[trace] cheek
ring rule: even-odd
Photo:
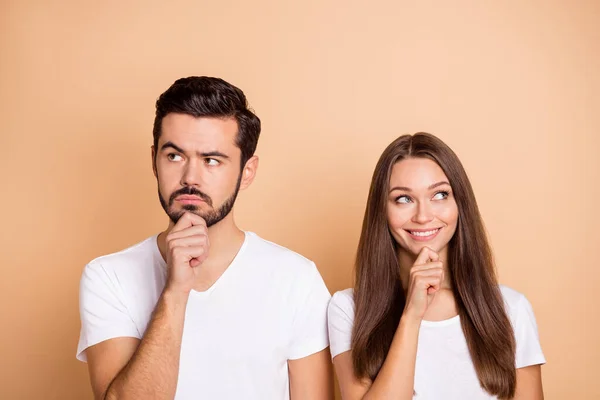
[[[399,206],[393,205],[389,205],[387,211],[387,220],[389,226],[392,231],[397,231],[401,229],[406,223],[410,218],[410,213],[407,209],[403,210],[398,207]]]
[[[159,189],[163,195],[171,193],[179,188],[180,178],[174,168],[170,168],[159,165],[157,165],[157,181]]]
[[[159,175],[158,179],[157,177],[158,191],[165,201],[168,201],[171,195],[174,191],[174,190],[169,187],[165,182],[164,178],[163,177]]]
[[[452,202],[453,203],[448,203],[448,205],[439,211],[438,217],[450,227],[456,227],[458,220],[458,211],[456,203]]]
[[[210,195],[214,197],[214,200],[223,200],[230,197],[237,185],[237,180],[239,176],[239,171],[232,170],[225,170],[215,171],[212,173],[207,175],[204,182],[204,190]]]
[[[161,181],[166,182],[170,181],[177,173],[177,166],[173,163],[168,163],[163,160],[157,160],[156,167],[157,174]]]

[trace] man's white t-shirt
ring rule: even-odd
[[[288,361],[305,357],[328,347],[327,310],[330,294],[314,263],[287,249],[262,239],[254,233],[246,232],[244,242],[235,258],[220,278],[205,292],[191,291],[186,309],[176,400],[197,399],[289,399]],[[95,259],[86,266],[81,279],[80,298],[81,331],[77,354],[79,360],[86,361],[85,349],[104,340],[119,337],[142,338],[166,281],[166,264],[158,249],[157,237],[154,236],[123,251]]]
[[[450,319],[441,321],[422,321],[419,333],[415,368],[414,399],[421,400],[463,400],[496,399],[481,388],[473,365],[458,315]],[[535,317],[531,306],[525,296],[518,292],[505,286],[500,285],[506,310],[514,330],[516,342],[516,368],[546,363],[540,344]],[[351,338],[355,312],[352,288],[335,293],[331,300],[328,311],[328,322],[331,354],[332,358],[351,349]]]

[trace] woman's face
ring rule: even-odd
[[[425,245],[439,253],[446,254],[448,245],[456,230],[458,219],[458,210],[449,181],[440,166],[429,158],[408,158],[398,162],[393,166],[388,193],[387,216],[389,227],[392,235],[401,249],[416,257]]]

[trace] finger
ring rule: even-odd
[[[208,248],[205,248],[205,251],[201,256],[192,258],[189,262],[189,265],[193,268],[194,268],[200,265],[208,258],[209,250]]]
[[[430,248],[429,247],[430,252],[429,255],[429,259],[434,262],[439,261],[440,258],[438,253],[432,249]]]
[[[199,266],[202,262],[203,261],[197,258],[192,258],[194,259],[190,260],[189,265],[193,268]]]
[[[201,217],[193,213],[189,212],[185,212],[179,219],[171,231],[176,232],[195,225],[202,225],[206,226],[205,220]]]
[[[416,276],[415,276],[413,281],[415,286],[419,288],[419,289],[423,289],[427,287],[431,282],[437,282],[438,285],[441,285],[443,272],[439,271],[428,271]]]
[[[171,232],[176,232],[192,226],[191,220],[189,216],[187,216],[191,213],[185,212],[178,220],[177,222],[172,229]]]
[[[413,274],[415,280],[419,277],[432,276],[440,276],[440,278],[443,274],[443,269],[441,268],[436,267],[434,268],[430,268],[417,271]]]
[[[180,247],[207,246],[208,244],[208,237],[205,235],[195,235],[193,236],[189,236],[176,239],[169,241],[169,248],[172,249]]]
[[[436,288],[432,286],[431,286],[427,288],[427,294],[430,295],[435,293],[439,291],[440,290],[439,286],[438,288]]]
[[[209,249],[205,246],[201,246],[195,245],[197,246],[178,246],[172,249],[173,257],[179,260],[184,260],[188,262],[195,258],[201,258],[207,255]]]
[[[418,271],[423,271],[433,269],[443,269],[443,264],[440,260],[435,262],[429,262],[424,264],[418,265],[413,266],[410,271],[411,274],[414,274],[420,272]]]
[[[166,238],[167,242],[186,237],[189,237],[198,235],[202,235],[206,236],[208,235],[208,231],[205,225],[195,225],[183,229],[178,231],[172,231],[168,234]]]
[[[439,276],[424,276],[426,277],[421,277],[416,282],[418,286],[419,289],[423,290],[427,290],[428,293],[431,293],[430,289],[432,289],[434,293],[435,292],[439,290],[441,286],[441,281]]]
[[[193,226],[197,225],[201,225],[206,227],[206,221],[200,216],[194,213],[188,212],[187,211],[188,218],[190,218],[191,223]]]
[[[421,250],[414,263],[414,265],[419,265],[424,264],[431,260],[432,261],[437,261],[439,260],[439,256],[430,248],[425,246]]]
[[[190,259],[189,265],[193,268],[194,268],[200,265],[205,261],[208,256],[208,253],[204,253],[206,254],[200,257]]]

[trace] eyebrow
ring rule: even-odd
[[[204,158],[209,157],[219,157],[225,159],[229,159],[229,156],[226,155],[218,151],[211,151],[209,152],[197,152],[197,155]],[[163,151],[170,148],[175,150],[183,154],[187,153],[183,150],[183,149],[172,142],[168,141],[161,146],[161,151]]]
[[[440,181],[429,186],[427,190],[431,190],[435,188],[443,185],[447,185],[450,186],[450,184],[446,181]],[[390,189],[390,193],[396,190],[401,190],[403,191],[412,192],[412,189],[411,189],[407,187],[399,186],[397,186]]]

